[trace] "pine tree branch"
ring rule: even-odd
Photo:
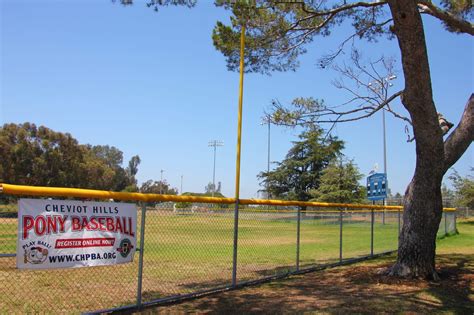
[[[322,11],[315,11],[308,9],[303,1],[298,2],[292,1],[283,1],[275,0],[275,4],[287,3],[288,4],[299,4],[302,6],[302,10],[307,13],[313,15],[310,17],[316,17],[325,16],[333,14],[337,14],[341,12],[357,8],[370,8],[380,6],[387,4],[387,1],[364,2],[364,1],[338,6],[330,10]]]
[[[339,111],[329,108],[325,108],[308,113],[300,112],[296,114],[296,117],[289,119],[277,119],[273,118],[272,122],[277,125],[292,127],[299,125],[328,123],[332,124],[337,123],[350,122],[359,120],[370,117],[383,108],[402,95],[403,91],[399,91],[376,105],[364,106],[350,110],[344,111]],[[272,112],[289,112],[282,105],[274,101],[273,105],[275,109]],[[411,125],[411,121],[407,118],[395,113],[390,109],[386,109],[396,117],[408,121]],[[344,118],[352,115],[358,115],[354,117]]]
[[[321,68],[325,68],[326,67],[333,62],[333,60],[337,58],[344,50],[345,45],[350,41],[352,40],[353,41],[356,37],[360,37],[371,28],[374,27],[381,27],[393,21],[392,17],[380,23],[368,26],[354,33],[350,36],[345,39],[339,46],[336,52],[326,55],[319,59],[319,63]]]
[[[365,107],[349,111],[343,112],[333,112],[332,115],[339,116],[335,119],[323,120],[318,120],[317,123],[333,123],[350,122],[370,117],[383,108],[398,97],[402,95],[403,91],[399,91],[391,96],[374,108],[369,106],[369,108]],[[371,110],[365,114],[355,117],[350,118],[342,119],[342,117],[362,111],[368,110],[369,109]]]
[[[357,8],[370,8],[385,5],[387,1],[365,2],[360,2],[339,6],[329,10],[316,11],[308,10],[304,2],[282,1],[277,0],[273,4],[302,4],[303,12],[310,14],[301,18],[292,23],[292,25],[276,38],[270,40],[269,42],[275,42],[282,39],[290,32],[305,31],[304,35],[316,32],[322,29],[340,13]],[[324,17],[323,21],[317,25],[309,27],[299,28],[298,27],[302,22],[317,18],[319,17]],[[383,26],[391,20],[378,24],[376,24],[366,27],[364,31],[375,26]],[[295,45],[291,49],[298,47],[305,42],[304,40]],[[352,36],[362,35],[358,32]],[[290,48],[285,50],[290,50]]]
[[[437,18],[445,23],[449,28],[458,33],[466,33],[474,36],[474,25],[467,21],[460,19],[451,13],[443,10],[434,5],[431,1],[426,0],[422,0],[418,2],[418,6],[421,11],[421,13],[430,15]]]

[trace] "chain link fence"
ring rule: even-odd
[[[336,207],[314,207],[274,206],[251,204],[240,205],[236,222],[235,205],[220,203],[185,203],[163,202],[137,204],[137,240],[144,239],[136,244],[139,249],[132,263],[109,266],[65,269],[33,270],[16,269],[17,215],[17,197],[3,194],[0,206],[0,285],[0,313],[76,313],[125,308],[158,303],[225,289],[251,282],[287,275],[331,264],[339,264],[356,258],[369,257],[396,249],[402,220],[400,210],[355,209]],[[445,212],[441,221],[439,235],[453,233],[456,228],[456,212]]]
[[[439,237],[443,237],[443,236],[455,234],[457,231],[456,222],[457,216],[455,211],[450,211],[448,212],[444,211],[443,214],[438,231],[437,236]]]
[[[474,216],[474,209],[471,209],[467,207],[461,207],[457,208],[457,216],[460,218],[466,219],[473,218]]]

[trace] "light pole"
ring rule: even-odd
[[[218,146],[222,146],[224,145],[223,141],[217,140],[211,140],[213,141],[209,141],[208,146],[214,148],[214,154],[213,173],[213,182],[212,197],[214,197],[215,189],[216,191],[215,180],[215,174],[216,156],[216,150]]]
[[[390,74],[386,77],[369,83],[368,85],[369,89],[373,92],[379,97],[380,97],[382,101],[386,101],[388,97],[388,88],[394,85],[390,81],[397,79],[396,75]],[[387,174],[387,169],[386,146],[386,133],[385,114],[385,110],[386,109],[382,108],[383,135],[383,153],[384,169],[384,173]]]
[[[163,194],[163,174],[164,170],[162,168],[160,171],[161,175],[160,176],[160,194]]]
[[[183,175],[181,175],[180,191],[181,196],[183,193]]]
[[[380,80],[374,81],[368,84],[369,89],[373,92],[379,97],[380,97],[383,102],[387,100],[388,96],[388,90],[393,84],[389,81],[395,80],[398,76],[390,74]],[[386,143],[386,131],[385,114],[385,110],[383,107],[382,110],[383,136],[383,151],[384,173],[387,179],[388,178],[387,171]],[[382,217],[382,223],[385,224],[385,208]],[[386,205],[386,198],[383,199],[383,204]],[[386,187],[388,193],[388,184]]]
[[[261,126],[262,125],[267,124],[268,126],[267,153],[267,174],[269,173],[270,169],[270,146],[271,142],[270,139],[271,132],[270,134],[271,128],[271,116],[267,114],[267,115],[262,118]],[[270,199],[269,186],[268,179],[266,185],[267,199]]]

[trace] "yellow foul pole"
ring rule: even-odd
[[[241,141],[242,119],[243,88],[244,70],[244,57],[245,35],[245,27],[243,23],[242,24],[240,43],[240,72],[239,93],[238,116],[237,143],[236,171],[235,192],[234,228],[233,256],[232,282],[232,286],[235,287],[237,283],[237,261],[238,229],[239,209],[240,187],[240,172],[241,150]]]
[[[245,36],[245,27],[243,24],[242,26],[240,42],[240,71],[239,94],[238,109],[237,144],[236,171],[235,192],[235,198],[238,200],[240,196],[240,173],[241,151],[241,141],[242,119],[243,95],[244,68],[244,58]]]

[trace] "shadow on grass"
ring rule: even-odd
[[[474,276],[474,255],[460,254],[445,254],[437,256],[437,263],[441,265],[439,269],[439,274],[442,280],[438,282],[430,282],[428,292],[442,303],[447,311],[451,311],[457,314],[474,314],[474,301],[471,300]]]
[[[380,261],[376,264],[366,265],[362,264],[312,273],[302,276],[297,276],[287,280],[277,281],[256,287],[252,287],[211,296],[177,305],[144,311],[148,314],[198,311],[202,313],[233,314],[270,314],[316,312],[344,314],[349,313],[395,313],[412,312],[416,313],[445,312],[456,314],[472,314],[474,310],[473,303],[470,299],[474,268],[474,255],[439,255],[438,259],[441,281],[435,282],[394,278],[382,275],[378,271],[391,265],[385,261]]]

